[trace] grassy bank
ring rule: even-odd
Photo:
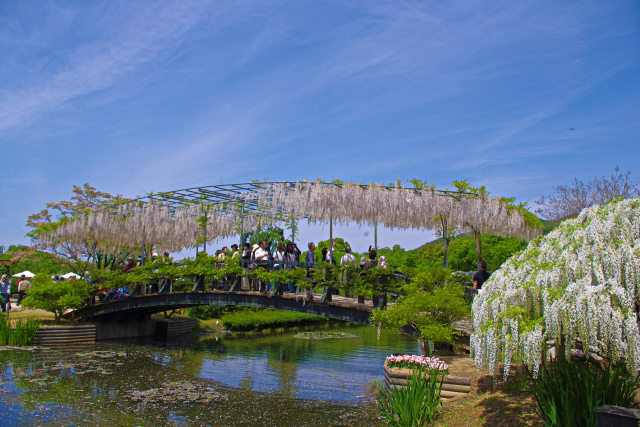
[[[285,327],[307,325],[328,322],[326,317],[315,315],[288,311],[272,310],[261,310],[259,311],[240,311],[228,314],[224,314],[221,319],[224,329],[231,331],[249,331]]]

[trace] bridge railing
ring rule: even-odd
[[[214,290],[231,292],[250,291],[258,291],[276,296],[289,292],[304,293],[307,298],[313,298],[313,292],[322,292],[321,302],[330,302],[335,294],[357,298],[359,303],[364,303],[366,299],[372,299],[375,307],[382,308],[387,304],[388,295],[395,296],[400,292],[400,286],[408,277],[381,267],[374,267],[365,269],[353,264],[339,266],[324,262],[311,264],[292,261],[260,260],[233,260],[217,261],[209,257],[205,260],[190,260],[177,264],[158,262],[134,268],[131,272],[100,274],[95,279],[103,288],[98,300],[103,301],[134,295],[180,291],[203,291]],[[111,288],[106,293],[104,288]]]

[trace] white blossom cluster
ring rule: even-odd
[[[512,362],[521,361],[537,371],[545,350],[545,342],[552,340],[562,344],[567,356],[579,342],[584,349],[594,349],[608,356],[613,362],[625,361],[629,369],[640,370],[640,335],[638,325],[638,308],[640,301],[640,199],[629,199],[615,203],[584,209],[577,218],[566,221],[546,236],[533,240],[524,251],[511,257],[485,283],[474,301],[472,311],[474,330],[471,339],[476,364],[494,370],[499,359],[503,359],[505,377]]]
[[[244,230],[254,229],[260,225],[273,224],[287,217],[308,218],[313,222],[332,220],[343,224],[351,221],[368,225],[379,224],[390,228],[427,230],[438,227],[437,216],[446,215],[451,226],[463,230],[526,238],[532,238],[539,231],[527,225],[521,212],[516,209],[509,209],[503,201],[483,195],[456,197],[443,194],[434,189],[391,188],[376,184],[364,186],[354,183],[335,185],[321,182],[299,181],[294,185],[279,183],[268,183],[254,190],[239,194],[235,204],[218,204],[194,203],[172,210],[158,201],[124,203],[114,208],[91,212],[80,218],[64,222],[47,233],[41,233],[40,240],[53,243],[60,242],[78,243],[90,240],[99,246],[110,250],[140,245],[143,235],[145,242],[173,251],[195,246],[196,239],[205,237],[201,219],[206,211],[206,239],[210,241],[239,234],[241,223]],[[253,209],[243,209],[244,204],[251,205]]]

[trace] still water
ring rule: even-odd
[[[303,425],[377,425],[376,412],[369,400],[371,382],[382,380],[382,365],[386,356],[393,352],[419,352],[415,341],[397,334],[382,332],[379,339],[374,327],[334,327],[352,334],[353,338],[310,340],[294,338],[296,331],[264,335],[236,336],[201,335],[175,342],[140,341],[98,343],[95,347],[71,349],[0,350],[0,425],[52,424],[57,425]]]

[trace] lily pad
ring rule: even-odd
[[[295,335],[294,334],[294,338],[303,339],[330,339],[355,338],[358,336],[353,334],[342,332],[340,332],[314,331],[316,332],[301,332]]]

